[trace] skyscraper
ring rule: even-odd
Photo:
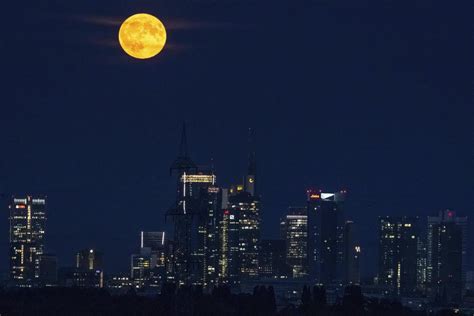
[[[180,179],[179,193],[181,197],[172,215],[175,226],[175,239],[175,263],[176,279],[179,284],[189,284],[206,286],[207,265],[206,258],[206,251],[211,248],[208,247],[209,238],[214,239],[214,228],[209,226],[217,223],[214,218],[218,212],[216,202],[218,191],[215,186],[216,177],[212,173],[196,172],[192,174],[183,173]]]
[[[243,184],[239,184],[231,187],[228,191],[224,190],[222,209],[220,220],[221,225],[219,229],[220,233],[220,247],[221,251],[219,263],[220,269],[220,278],[223,283],[228,283],[234,287],[238,285],[242,279],[254,279],[258,277],[259,273],[259,257],[260,233],[260,198],[257,193],[257,177],[253,130],[249,129],[249,148],[247,172],[243,179]]]
[[[204,209],[199,221],[199,229],[198,227],[199,236],[200,252],[203,259],[202,269],[203,281],[203,286],[208,289],[211,289],[218,284],[219,260],[219,230],[220,216],[222,212],[222,192],[220,188],[216,186],[209,186],[203,194]]]
[[[212,170],[199,170],[189,157],[187,151],[186,130],[184,124],[179,155],[171,167],[171,171],[176,171],[177,177],[177,200],[167,213],[167,217],[171,218],[174,224],[173,265],[169,270],[175,275],[169,280],[174,280],[180,285],[200,285],[207,287],[210,281],[217,279],[217,269],[218,259],[215,253],[218,239],[216,235],[218,221],[217,216],[219,212],[219,189],[215,186],[216,178]]]
[[[240,284],[240,260],[239,237],[240,224],[239,223],[239,214],[237,210],[229,208],[228,195],[228,189],[222,189],[222,202],[219,229],[219,283],[228,285],[233,289],[237,289]]]
[[[229,209],[230,213],[237,215],[239,220],[239,253],[240,277],[244,279],[258,278],[258,249],[260,238],[260,202],[258,198],[245,191],[239,191],[229,197]]]
[[[467,246],[466,242],[467,238],[467,217],[457,217],[455,212],[450,210],[441,211],[437,217],[428,217],[427,250],[427,280],[429,295],[443,297],[449,302],[460,302],[465,284],[466,267],[467,263],[466,250]]]
[[[420,230],[418,217],[392,217],[388,216],[379,218],[379,264],[378,279],[379,285],[386,286],[392,295],[399,296],[410,296],[417,292],[417,286],[418,240],[420,237]]]
[[[286,263],[290,270],[290,277],[295,278],[304,278],[308,276],[308,224],[307,207],[290,207],[286,216],[282,218],[280,225],[281,232],[286,244]]]
[[[258,196],[257,177],[257,169],[255,145],[255,134],[253,129],[249,129],[248,138],[248,161],[247,172],[244,178],[243,190],[238,190],[229,196],[229,208],[234,212],[239,214],[239,240],[240,262],[240,278],[247,279],[258,278],[258,270],[259,262],[258,249],[260,241],[260,225],[261,221],[260,214],[260,197]]]
[[[427,244],[426,231],[424,231],[418,240],[417,247],[417,291],[421,293],[425,294],[427,289],[427,265],[428,267],[427,258]]]
[[[20,198],[13,197],[9,206],[10,214],[10,275],[12,280],[15,285],[28,287],[35,286],[40,276],[40,258],[43,253],[46,216],[46,201],[44,197],[37,197],[28,196]]]
[[[354,222],[350,221],[346,221],[344,228],[344,240],[343,244],[344,248],[344,258],[343,262],[344,272],[344,276],[343,280],[345,284],[360,284],[360,261],[361,249],[360,244],[356,242],[355,235],[355,226]]]
[[[343,207],[346,195],[346,191],[342,191],[333,193],[324,193],[320,190],[309,189],[307,191],[308,211],[309,265],[310,276],[312,280],[327,285],[339,283],[343,280],[343,269],[344,251],[343,244],[344,220]]]

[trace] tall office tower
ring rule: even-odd
[[[35,286],[40,276],[40,258],[43,253],[46,216],[46,201],[44,197],[37,197],[27,196],[20,198],[13,197],[9,206],[10,214],[9,220],[10,222],[10,275],[12,280],[15,285],[25,287]]]
[[[467,260],[466,254],[467,242],[467,217],[457,217],[454,211],[447,210],[441,211],[437,217],[428,217],[427,260],[427,281],[429,289],[429,294],[444,297],[450,302],[460,302],[465,284],[465,279]]]
[[[222,211],[221,207],[222,201],[222,193],[220,188],[216,186],[209,186],[206,192],[203,192],[203,211],[199,220],[198,235],[200,254],[202,261],[202,281],[204,288],[211,289],[218,284],[219,260],[219,228],[220,216]]]
[[[379,218],[379,267],[378,276],[379,284],[387,287],[391,294],[398,296],[409,296],[415,294],[417,290],[418,239],[420,238],[420,230],[418,217],[392,217],[388,216]]]
[[[228,195],[228,189],[222,189],[222,200],[220,221],[219,228],[219,283],[228,285],[233,289],[238,289],[240,282],[240,265],[239,232],[240,227],[238,210],[236,209],[229,208]]]
[[[308,233],[309,243],[308,247],[309,257],[310,275],[311,279],[319,283],[326,285],[334,284],[342,282],[343,276],[343,271],[344,249],[343,244],[344,222],[343,206],[346,195],[346,191],[342,191],[333,193],[323,193],[321,190],[307,189],[308,213]]]
[[[258,249],[260,238],[260,202],[258,197],[252,196],[249,192],[243,191],[238,191],[238,192],[229,196],[229,213],[234,214],[234,218],[237,217],[239,221],[238,240],[239,238],[239,253],[240,275],[241,279],[252,279],[258,277],[258,269],[259,265],[258,260]]]
[[[258,249],[260,241],[260,225],[261,221],[260,214],[260,198],[258,194],[257,179],[257,170],[255,140],[255,134],[253,130],[249,128],[248,141],[249,148],[248,151],[248,160],[247,173],[244,178],[243,190],[239,190],[240,186],[237,186],[237,191],[234,191],[229,198],[229,208],[232,213],[238,213],[239,217],[239,224],[240,276],[243,279],[252,279],[258,277]]]
[[[293,278],[304,278],[308,276],[308,222],[307,209],[303,207],[290,207],[286,216],[283,217],[280,222],[280,232],[285,241],[286,251],[285,259],[290,271],[289,276]]]
[[[210,227],[219,223],[216,219],[219,212],[216,206],[221,205],[217,202],[220,190],[215,186],[216,178],[212,171],[199,171],[196,165],[192,162],[187,153],[187,143],[185,125],[183,129],[179,155],[171,167],[171,171],[176,171],[178,178],[176,203],[167,211],[167,216],[172,219],[174,226],[174,260],[172,269],[175,274],[173,278],[179,285],[201,285],[206,287],[215,281],[214,273],[217,277],[217,256],[212,255],[212,245],[217,243],[216,227]],[[209,249],[210,253],[206,253]]]
[[[173,220],[175,224],[175,263],[176,279],[180,285],[183,284],[208,286],[208,271],[211,264],[213,268],[217,268],[208,261],[214,258],[210,253],[217,248],[212,248],[217,238],[215,231],[217,223],[216,217],[219,211],[216,207],[219,194],[219,190],[215,185],[216,177],[212,173],[196,172],[192,174],[185,173],[181,176],[182,198],[181,202],[175,210],[181,211],[180,215],[173,214]],[[217,266],[217,255],[215,264]]]
[[[280,279],[287,278],[289,273],[289,269],[287,267],[285,254],[286,246],[286,240],[263,240],[260,242],[259,263],[259,278],[273,278]]]
[[[233,288],[239,285],[241,279],[250,279],[257,278],[259,273],[259,266],[258,262],[259,258],[258,252],[260,237],[260,199],[257,194],[256,167],[253,130],[249,130],[249,147],[248,164],[247,173],[243,180],[243,184],[232,186],[229,190],[225,190],[222,199],[222,208],[223,212],[220,213],[220,243],[219,274],[220,282],[230,284]]]
[[[343,244],[344,250],[344,258],[343,262],[344,270],[344,277],[343,279],[345,284],[360,284],[360,261],[361,249],[360,244],[356,241],[355,236],[355,226],[354,222],[350,221],[346,221],[344,228],[344,240]]]

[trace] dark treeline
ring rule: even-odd
[[[245,315],[268,316],[274,315],[283,316],[305,316],[348,315],[352,316],[365,315],[401,316],[406,315],[428,315],[427,312],[409,310],[397,302],[364,298],[359,287],[355,286],[350,286],[345,289],[344,296],[333,305],[328,305],[325,288],[319,287],[304,287],[301,299],[301,306],[290,305],[278,311],[276,305],[274,289],[270,287],[259,286],[255,287],[253,294],[234,294],[226,287],[215,288],[210,294],[204,294],[201,288],[191,287],[182,287],[178,289],[173,284],[168,284],[163,287],[161,294],[153,298],[138,295],[132,290],[128,294],[118,296],[112,295],[106,290],[93,289],[65,288],[21,289],[4,290],[0,291],[0,315],[64,315],[68,316],[79,315],[141,315],[220,316],[224,315],[235,316]],[[456,315],[448,311],[442,311],[434,315]]]

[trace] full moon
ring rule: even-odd
[[[140,13],[131,16],[124,21],[121,26],[119,32],[119,41],[121,46],[126,53],[131,56],[138,59],[146,59],[154,57],[161,52],[166,42],[166,31],[162,22],[157,18],[149,14]]]

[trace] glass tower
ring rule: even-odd
[[[418,242],[420,235],[419,221],[418,217],[392,217],[388,216],[379,218],[379,262],[378,281],[380,286],[385,286],[390,293],[395,296],[410,296],[416,292],[418,284]]]
[[[325,285],[340,283],[343,278],[343,271],[344,249],[343,245],[344,225],[344,220],[343,207],[346,195],[346,191],[342,191],[333,193],[323,193],[321,190],[307,189],[308,213],[308,227],[309,243],[308,247],[309,257],[309,268],[310,276],[312,280]]]
[[[9,206],[10,212],[10,276],[15,286],[30,287],[35,286],[40,276],[40,258],[43,253],[46,216],[46,201],[44,197],[39,197],[28,196],[24,197],[13,197]]]
[[[290,270],[290,277],[295,278],[303,278],[308,276],[308,226],[307,209],[304,207],[290,207],[286,216],[282,219],[280,224],[281,232],[286,244],[286,263]]]

